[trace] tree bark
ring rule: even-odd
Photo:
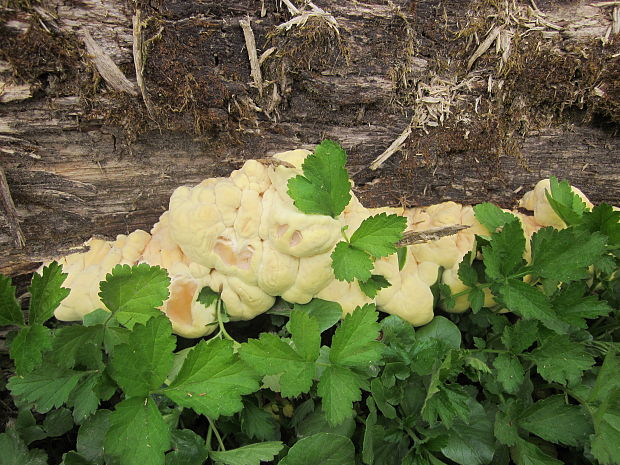
[[[620,43],[610,7],[590,5],[584,2],[523,4],[481,1],[319,0],[302,7],[304,1],[244,0],[238,2],[161,0],[128,4],[120,0],[46,0],[36,4],[5,0],[0,16],[0,169],[5,173],[3,213],[0,217],[0,272],[13,275],[33,271],[41,260],[61,253],[95,235],[110,237],[139,228],[149,230],[166,207],[169,196],[177,186],[197,183],[207,177],[224,176],[247,160],[298,147],[311,148],[324,138],[335,139],[347,149],[356,192],[366,205],[425,205],[448,200],[469,203],[492,201],[508,208],[540,179],[554,174],[581,188],[594,202],[619,203],[620,179],[618,123],[620,119]],[[376,171],[369,166],[392,145],[394,152]]]

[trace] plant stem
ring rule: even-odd
[[[209,423],[209,430],[213,432],[215,435],[219,445],[219,449],[220,451],[224,451],[226,450],[222,439],[217,428],[216,428],[215,424],[209,416],[206,417]]]
[[[217,318],[219,330],[220,335],[229,340],[233,342],[234,345],[238,346],[239,344],[226,330],[224,324],[222,316],[223,306],[221,299],[217,302]]]

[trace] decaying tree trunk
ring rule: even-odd
[[[324,138],[336,139],[349,151],[349,170],[357,184],[356,192],[367,205],[423,205],[448,200],[471,203],[489,200],[508,207],[540,178],[555,175],[581,188],[594,202],[618,203],[620,191],[620,139],[616,134],[620,117],[620,16],[617,2],[545,2],[502,0],[314,0],[246,0],[225,2],[218,0],[159,0],[128,2],[121,0],[2,0],[0,14],[0,182],[2,213],[0,217],[0,273],[18,274],[34,270],[39,260],[62,252],[94,235],[110,237],[139,228],[149,229],[161,214],[174,187],[214,176],[225,176],[245,160],[296,147],[310,148]]]

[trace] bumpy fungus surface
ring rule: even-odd
[[[208,308],[196,301],[200,290],[206,286],[219,293],[230,319],[250,319],[268,310],[278,296],[292,303],[306,303],[314,297],[339,302],[345,314],[372,300],[362,293],[358,284],[335,280],[331,266],[331,252],[341,237],[342,227],[354,231],[366,217],[383,212],[401,214],[407,218],[408,230],[422,231],[441,226],[460,224],[471,227],[437,241],[408,246],[405,266],[399,271],[397,256],[393,255],[375,261],[374,273],[383,275],[392,285],[376,294],[375,302],[381,310],[399,316],[415,325],[427,324],[433,317],[433,297],[430,288],[439,278],[456,293],[466,288],[457,275],[458,265],[465,254],[472,249],[475,234],[489,235],[489,231],[476,221],[472,207],[449,202],[407,210],[391,208],[367,209],[354,196],[339,218],[304,214],[295,207],[287,192],[287,181],[300,173],[303,161],[310,151],[295,150],[274,155],[289,165],[267,166],[251,159],[228,177],[208,179],[193,187],[179,187],[171,196],[169,208],[149,233],[139,230],[110,242],[91,238],[89,251],[66,256],[59,260],[68,276],[65,285],[71,289],[71,294],[55,312],[59,320],[80,320],[87,313],[103,306],[98,296],[98,284],[115,265],[143,263],[162,266],[171,277],[170,296],[161,309],[170,319],[177,334],[187,337],[199,337],[211,333],[215,327],[215,303]],[[518,213],[528,237],[542,226],[565,226],[546,201],[545,189],[549,189],[549,180],[543,180],[522,199],[520,207],[533,211],[533,217]],[[457,299],[454,311],[464,311],[469,305],[466,296]],[[494,304],[489,293],[484,301],[488,307]],[[529,243],[525,258],[529,259]],[[574,190],[587,201],[582,193]]]

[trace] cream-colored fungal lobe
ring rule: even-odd
[[[64,299],[54,313],[55,317],[62,321],[75,321],[80,320],[87,314],[99,308],[105,308],[99,296],[99,284],[116,265],[132,265],[136,264],[151,237],[146,231],[138,230],[128,235],[118,235],[115,241],[108,241],[92,238],[85,245],[89,247],[88,251],[80,253],[71,254],[57,260],[62,267],[64,273],[69,274],[62,286],[71,289],[68,297]]]

